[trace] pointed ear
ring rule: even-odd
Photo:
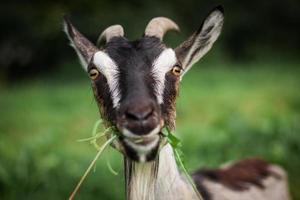
[[[74,48],[77,54],[84,69],[87,71],[87,68],[88,64],[93,56],[98,50],[99,52],[98,48],[85,37],[73,26],[69,19],[65,16],[64,19],[63,24],[65,33],[66,33],[70,41],[71,46]]]
[[[192,66],[195,63],[207,53],[211,48],[214,43],[217,39],[221,32],[222,27],[224,19],[224,12],[222,7],[218,6],[210,12],[211,13],[207,16],[202,25],[197,32],[196,32],[185,41],[176,48],[175,51],[178,59],[181,63],[184,70],[183,76]]]

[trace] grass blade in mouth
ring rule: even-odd
[[[86,171],[85,172],[83,176],[81,178],[71,195],[70,194],[69,200],[73,200],[75,196],[80,188],[83,182],[93,167],[100,156],[107,146],[113,142],[117,137],[115,134],[114,136],[113,136],[104,143],[101,147],[93,160]]]
[[[86,142],[90,141],[90,142],[94,140],[98,140],[97,139],[107,135],[109,133],[105,132],[100,134],[97,133],[97,134],[93,136],[88,138],[79,139],[76,141],[81,142]]]

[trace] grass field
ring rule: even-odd
[[[291,190],[294,200],[300,200],[300,89],[300,70],[295,66],[285,66],[266,64],[243,67],[237,64],[230,66],[217,67],[206,66],[202,68],[195,67],[184,77],[177,106],[177,134],[182,139],[186,165],[191,172],[199,167],[209,166],[214,167],[228,161],[252,156],[258,156],[279,164],[286,168],[289,174]],[[56,77],[20,83],[9,87],[0,87],[0,199],[66,199],[96,153],[95,148],[87,143],[78,143],[77,139],[89,137],[94,123],[98,118],[98,110],[94,101],[88,79],[83,74],[78,80],[74,79],[69,81]],[[109,150],[97,163],[96,171],[90,174],[79,193],[78,199],[124,199],[124,192],[122,168],[122,157],[113,150]],[[121,173],[117,176],[112,175],[107,168],[105,159],[109,160],[114,168]]]

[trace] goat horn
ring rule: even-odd
[[[97,41],[97,46],[99,46],[103,41],[107,43],[108,42],[109,42],[111,38],[116,37],[120,37],[124,36],[124,31],[122,26],[120,25],[114,25],[110,26],[103,31],[99,37]]]
[[[177,24],[171,20],[165,17],[155,17],[157,18],[153,18],[148,24],[145,30],[145,36],[152,36],[157,37],[161,40],[162,40],[164,35],[167,31],[172,30],[178,31],[180,30]]]

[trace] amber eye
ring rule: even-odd
[[[94,80],[98,77],[99,73],[100,72],[96,69],[92,69],[89,71],[89,75],[92,80]]]
[[[177,76],[180,76],[183,70],[182,69],[179,65],[175,65],[172,69],[172,73]]]

